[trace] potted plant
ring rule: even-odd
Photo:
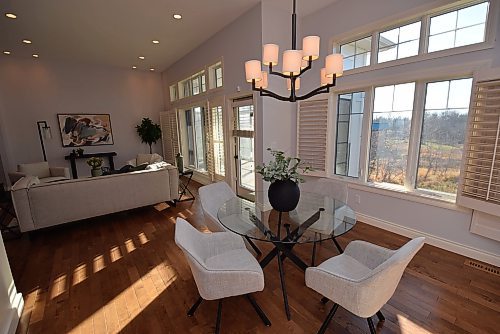
[[[149,118],[143,118],[141,124],[136,126],[137,133],[140,137],[142,142],[149,145],[150,152],[148,153],[152,154],[152,144],[157,142],[161,137],[161,129],[159,125],[155,123]]]
[[[92,177],[102,176],[102,171],[101,167],[103,163],[103,159],[99,157],[92,157],[88,159],[87,158],[86,162],[90,167],[91,165],[91,173]]]
[[[282,212],[286,212],[294,210],[298,203],[300,198],[300,191],[298,184],[304,181],[299,172],[306,173],[311,169],[307,166],[301,166],[301,159],[294,157],[286,157],[283,151],[274,150],[267,148],[275,159],[256,168],[257,173],[261,174],[264,180],[271,183],[268,192],[268,196],[271,206],[276,210]]]

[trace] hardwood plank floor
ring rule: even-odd
[[[25,307],[17,333],[212,333],[215,326],[216,302],[204,302],[192,319],[185,315],[198,296],[191,273],[183,255],[174,242],[174,223],[177,216],[185,218],[196,226],[203,223],[203,215],[197,199],[194,203],[186,202],[160,212],[148,207],[74,223],[38,232],[30,237],[26,234],[20,239],[5,242],[17,288],[24,295]],[[431,246],[425,245],[408,267],[392,299],[382,309],[387,321],[377,324],[378,333],[500,333],[500,278],[464,264],[466,258]],[[264,326],[249,304],[241,297],[229,298],[223,305],[222,333],[316,333],[331,307],[320,303],[320,296],[304,285],[304,273],[285,260],[286,279],[293,320],[287,321],[284,313],[276,260],[264,270],[266,288],[254,296],[273,323],[269,328]],[[344,248],[352,239],[366,240],[390,248],[396,248],[407,242],[406,238],[359,222],[352,231],[338,240]],[[329,333],[369,333],[367,322],[340,308],[329,327]],[[331,242],[323,242],[318,247],[317,262],[338,254]],[[309,263],[312,248],[309,244],[295,247],[298,254]],[[265,255],[271,248],[269,244],[260,242],[259,246]],[[195,185],[192,190],[197,194]]]

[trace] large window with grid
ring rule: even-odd
[[[206,163],[205,138],[206,138],[204,125],[205,119],[205,107],[197,106],[186,110],[181,113],[182,121],[181,125],[182,139],[182,152],[189,167],[201,171],[206,171],[207,168]]]
[[[421,22],[420,21],[409,24],[379,33],[378,50],[378,62],[380,63],[417,55],[419,51],[419,44],[421,29]]]
[[[216,106],[211,108],[211,115],[212,123],[211,121],[212,133],[212,140],[214,160],[214,168],[215,174],[221,176],[225,176],[224,141],[223,113],[223,106]]]

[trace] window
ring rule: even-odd
[[[206,91],[206,87],[205,76],[204,71],[198,73],[191,77],[191,95],[197,95],[201,93]]]
[[[479,4],[464,8],[440,15],[431,17],[430,22],[430,30],[429,37],[428,52],[432,52],[467,45],[478,43],[485,41],[486,24],[489,6],[489,2],[484,2]]]
[[[177,85],[171,85],[170,88],[170,101],[176,101],[178,98],[177,89]]]
[[[417,188],[456,194],[462,157],[472,84],[472,78],[427,83],[426,88],[425,106],[420,144],[417,180]]]
[[[185,127],[183,133],[184,144],[183,147],[183,154],[187,159],[187,164],[195,169],[206,171],[205,145],[204,112],[204,107],[194,107],[184,111],[184,119]]]
[[[359,171],[359,164],[361,144],[362,129],[364,106],[365,96],[365,92],[356,92],[339,95],[337,109],[337,122],[335,160],[335,169],[334,173],[338,175],[353,177],[358,177]]]
[[[219,88],[223,86],[223,73],[222,62],[220,61],[209,67],[209,85],[210,89]]]
[[[215,174],[222,176],[226,175],[225,174],[225,170],[224,147],[224,140],[223,117],[222,106],[211,107],[212,127],[212,135],[214,155]]]
[[[419,43],[421,26],[421,22],[419,21],[414,23],[405,25],[397,28],[380,33],[378,44],[378,63],[404,58],[417,55],[419,51]]]
[[[405,184],[406,170],[406,166],[408,154],[410,129],[413,109],[413,104],[415,87],[415,83],[407,83],[405,84],[393,85],[375,88],[375,95],[372,118],[369,159],[368,181],[390,183],[401,185]]]
[[[215,68],[215,86],[216,88],[224,86],[223,85],[222,67],[220,64],[219,66]]]
[[[344,58],[344,70],[348,70],[365,66],[370,65],[371,49],[371,36],[348,43],[340,45],[340,52]]]

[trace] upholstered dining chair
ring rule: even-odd
[[[316,267],[310,267],[306,269],[305,280],[307,286],[324,296],[322,300],[323,304],[332,299],[334,304],[318,333],[324,333],[338,308],[340,306],[360,317],[367,319],[371,334],[375,334],[375,327],[371,318],[375,313],[380,321],[386,320],[380,310],[385,303],[391,298],[397,287],[405,269],[411,260],[424,244],[425,237],[419,237],[410,241],[397,250],[391,250],[363,241],[352,241],[346,248],[343,254],[330,258]]]
[[[317,179],[308,181],[299,185],[302,191],[316,193],[330,197],[342,201],[343,203],[347,203],[348,197],[348,190],[347,183],[327,178],[317,178]],[[316,250],[317,241],[314,241],[311,263],[313,267],[315,264]],[[340,245],[336,239],[332,237],[332,240],[338,251],[342,253],[343,251]],[[336,210],[336,215],[342,213],[343,208],[341,207]]]
[[[217,215],[219,208],[226,202],[231,199],[236,197],[236,195],[227,183],[222,181],[222,182],[213,183],[199,188],[198,190],[207,227],[212,232],[224,232],[228,230],[218,221]],[[259,256],[262,254],[260,250],[250,238],[246,237],[245,239]]]
[[[192,272],[200,296],[187,313],[191,318],[203,300],[218,300],[218,307],[215,334],[220,332],[222,306],[222,300],[228,297],[245,295],[265,325],[270,327],[271,323],[250,293],[264,290],[264,277],[262,269],[257,261],[246,248],[243,239],[231,232],[209,233],[203,233],[194,228],[191,224],[181,218],[177,218],[175,230],[175,241],[185,255]]]

